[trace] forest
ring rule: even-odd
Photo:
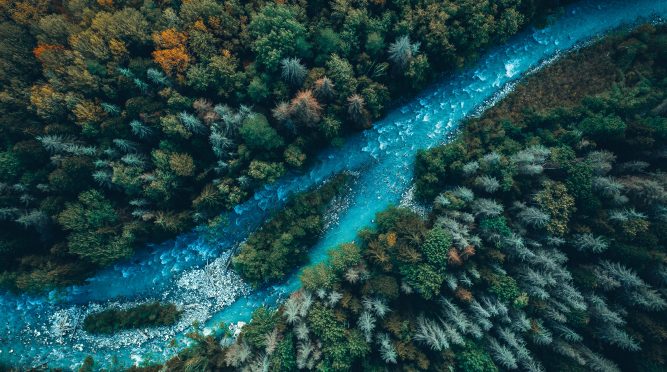
[[[325,215],[329,213],[333,202],[336,197],[340,197],[347,183],[351,181],[352,176],[347,174],[341,174],[335,176],[320,187],[293,196],[288,202],[286,206],[272,216],[256,231],[251,234],[239,247],[238,252],[233,258],[234,269],[248,282],[256,287],[273,283],[285,277],[306,263],[309,250],[319,239],[324,229]]]
[[[170,325],[176,322],[179,318],[182,312],[173,304],[165,304],[158,302],[150,302],[126,309],[122,310],[114,309],[110,309],[88,315],[84,320],[83,328],[86,332],[108,334],[122,330],[152,326]]]
[[[236,339],[225,333],[221,338],[192,334],[193,345],[163,365],[131,369],[146,371],[262,370],[289,371],[298,369],[337,370],[440,370],[473,371],[523,370],[538,371],[663,371],[667,354],[667,172],[667,26],[644,25],[631,32],[621,32],[568,55],[523,80],[510,95],[480,117],[468,120],[454,141],[419,153],[415,164],[417,197],[431,210],[425,217],[406,207],[391,207],[377,215],[374,225],[358,232],[358,240],[330,250],[329,261],[306,268],[302,275],[302,287],[276,309],[260,307]]]
[[[343,143],[346,134],[366,128],[395,102],[414,94],[440,74],[473,62],[486,47],[502,42],[528,24],[544,22],[547,12],[565,2],[556,0],[336,0],[332,1],[98,0],[2,0],[0,10],[0,286],[18,292],[42,292],[81,282],[100,268],[128,258],[148,243],[157,243],[210,220],[248,198],[260,186],[274,181],[289,171],[299,172],[320,147]]]

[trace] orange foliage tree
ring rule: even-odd
[[[97,3],[102,7],[111,8],[114,6],[113,1],[114,0],[97,0]]]
[[[161,31],[163,32],[153,34],[153,40],[156,45],[161,48],[168,49],[180,47],[183,47],[187,39],[187,35],[185,33],[179,32],[172,28],[171,28]]]
[[[305,90],[298,92],[291,102],[290,109],[293,119],[306,126],[313,126],[320,121],[321,107],[319,103],[315,98],[310,90]]]
[[[183,73],[187,68],[191,59],[184,46],[180,46],[173,48],[153,51],[152,55],[154,61],[159,64],[166,73],[171,76],[177,73]]]
[[[43,62],[42,56],[43,58],[44,53],[53,52],[59,53],[63,51],[64,47],[61,45],[55,45],[45,44],[40,42],[37,47],[34,48],[33,51],[34,56],[41,62]]]

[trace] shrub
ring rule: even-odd
[[[425,240],[422,246],[422,250],[427,261],[435,267],[443,269],[446,266],[448,258],[447,253],[451,245],[452,241],[451,235],[441,228],[435,228],[428,231],[425,237]]]
[[[282,147],[284,144],[283,140],[277,132],[277,131],[270,126],[266,117],[260,114],[253,114],[244,120],[240,129],[240,133],[246,144],[251,150],[258,151],[269,151],[276,150]]]
[[[462,167],[465,155],[465,149],[462,143],[458,141],[447,145],[438,147],[428,151],[418,151],[415,164],[415,183],[417,195],[421,200],[427,201],[431,201],[437,196],[444,185],[445,185],[456,177],[456,173],[450,175],[455,168]]]
[[[619,117],[614,115],[606,116],[597,115],[599,116],[586,117],[579,125],[579,127],[583,132],[584,134],[601,141],[607,141],[619,139],[624,135],[626,128],[625,122]]]
[[[574,209],[575,200],[568,192],[564,184],[548,181],[543,184],[544,189],[540,191],[534,196],[535,201],[542,209],[550,214],[550,221],[546,228],[548,232],[560,236],[564,235],[567,232],[570,216]]]
[[[521,294],[517,284],[516,280],[510,276],[504,275],[499,275],[491,278],[491,283],[490,288],[491,292],[497,295],[500,299],[502,301],[506,303],[513,304],[518,299]]]
[[[440,293],[440,289],[444,281],[444,277],[441,275],[439,270],[428,264],[409,264],[401,267],[400,269],[406,283],[424,298],[428,300],[433,299]]]
[[[193,175],[195,170],[195,166],[192,157],[188,154],[177,154],[179,153],[170,155],[169,163],[172,170],[176,175],[184,177],[188,177]]]
[[[498,370],[491,357],[484,349],[478,345],[471,342],[467,342],[463,351],[456,354],[456,364],[459,370],[467,372],[497,372]]]
[[[0,152],[0,181],[7,182],[13,182],[20,173],[21,169],[21,165],[19,160],[17,156],[10,152]]]

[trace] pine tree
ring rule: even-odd
[[[587,366],[591,368],[593,371],[600,372],[621,372],[620,368],[613,362],[595,353],[586,347],[583,347],[583,352],[587,361]]]
[[[472,161],[463,165],[462,169],[463,173],[465,176],[469,177],[473,175],[478,171],[480,167],[478,162],[476,161]]]
[[[550,345],[553,341],[553,337],[552,333],[549,329],[545,327],[541,319],[534,320],[535,325],[533,327],[533,332],[531,333],[531,337],[534,343],[538,345]]]
[[[426,318],[421,314],[417,319],[417,327],[414,338],[416,340],[424,343],[433,350],[440,351],[449,348],[449,343],[447,339],[446,333],[437,322],[431,320]]]
[[[510,157],[510,161],[516,166],[518,171],[520,174],[532,176],[537,175],[543,172],[543,166],[547,158],[550,154],[550,150],[540,145],[536,145],[523,150],[516,153]]]
[[[387,305],[385,300],[380,298],[376,298],[372,300],[372,309],[375,315],[380,318],[384,318],[384,317],[387,313],[391,311]]]
[[[360,274],[358,269],[354,267],[348,269],[345,273],[345,279],[351,284],[355,284],[359,282],[360,280]]]
[[[305,90],[297,93],[297,94],[290,104],[290,117],[296,122],[308,127],[313,127],[321,120],[321,106],[315,98],[310,90]]]
[[[578,250],[584,252],[599,253],[603,252],[608,248],[608,244],[605,239],[600,236],[594,236],[590,233],[581,234],[575,235],[572,243]]]
[[[295,334],[298,340],[304,341],[308,339],[309,331],[307,325],[304,321],[300,321],[296,326],[294,329]]]
[[[276,106],[272,111],[273,117],[277,120],[281,122],[287,122],[290,118],[292,114],[292,111],[289,103],[285,102],[281,102],[276,105]]]
[[[119,67],[117,70],[120,75],[127,78],[133,78],[134,76],[133,72],[130,69],[126,68]]]
[[[555,330],[562,338],[568,342],[577,343],[581,342],[583,339],[583,337],[565,325],[557,323],[553,325],[554,332]]]
[[[124,139],[120,139],[116,138],[118,139],[113,139],[113,143],[122,151],[125,153],[134,152],[138,151],[137,150],[137,144],[131,141]]]
[[[48,215],[42,211],[34,209],[30,211],[19,216],[19,217],[14,220],[25,228],[32,227],[39,229],[43,228],[48,223],[49,219]]]
[[[46,150],[52,153],[59,153],[64,151],[67,146],[72,144],[73,138],[60,135],[45,135],[43,136],[36,136],[37,139],[42,145]]]
[[[288,324],[294,324],[299,318],[300,305],[294,296],[290,296],[290,297],[285,303],[282,308],[283,310],[283,314],[286,318]]]
[[[335,87],[332,81],[328,77],[324,76],[323,77],[315,81],[314,88],[314,92],[317,98],[322,100],[326,100],[331,99],[335,96],[336,92],[335,91]]]
[[[642,349],[636,339],[623,330],[614,325],[610,324],[604,324],[598,331],[597,336],[602,340],[610,344],[618,347],[624,350],[631,351],[637,351]]]
[[[388,51],[389,55],[389,59],[401,68],[405,68],[415,55],[418,53],[420,45],[419,43],[411,43],[410,39],[408,35],[404,35],[396,39],[397,40],[389,45]]]
[[[466,202],[472,202],[474,199],[474,195],[473,191],[465,187],[459,186],[452,191],[452,192],[454,196],[456,196]]]
[[[279,334],[277,328],[274,328],[273,330],[265,335],[265,341],[264,339],[265,349],[265,353],[269,356],[273,354],[277,346],[279,340],[278,339]]]
[[[495,339],[491,338],[489,341],[489,345],[493,358],[502,366],[508,369],[514,369],[518,368],[516,359],[511,350],[504,346],[498,343]]]
[[[597,177],[593,179],[592,186],[594,190],[598,191],[602,195],[615,201],[622,201],[620,204],[627,202],[627,197],[623,198],[622,197],[621,193],[624,189],[624,185],[610,177]]]
[[[378,334],[377,341],[380,346],[380,353],[381,357],[385,363],[392,364],[397,363],[397,354],[395,349],[392,343],[389,335],[385,333]]]
[[[149,86],[147,83],[142,80],[138,78],[134,78],[133,81],[133,82],[138,89],[139,89],[141,93],[145,94],[148,92]]]
[[[306,368],[307,364],[312,352],[313,352],[314,348],[310,340],[305,340],[307,341],[300,342],[297,347],[297,355],[296,360],[298,368],[301,369]]]
[[[476,215],[491,217],[500,215],[504,210],[503,206],[494,200],[482,198],[477,198],[473,203],[472,208]]]
[[[608,307],[607,302],[604,298],[595,294],[589,294],[586,298],[589,305],[589,314],[594,318],[598,320],[603,324],[618,325],[624,325],[625,321],[622,315],[617,312],[612,310]]]
[[[146,162],[144,158],[141,155],[137,154],[125,154],[121,159],[122,162],[130,166],[134,166],[137,167],[142,168],[145,166]]]
[[[282,72],[281,74],[283,79],[290,84],[297,86],[301,85],[307,74],[307,70],[305,66],[301,63],[300,59],[296,58],[284,58],[281,62],[281,66]]]
[[[107,171],[101,170],[97,170],[99,171],[95,171],[92,175],[93,179],[101,186],[105,186],[108,187],[112,186],[113,182],[112,181],[112,174]]]
[[[517,217],[522,224],[535,228],[544,228],[548,224],[550,220],[550,216],[546,213],[534,207],[524,207],[517,213]]]
[[[0,221],[6,221],[13,220],[19,213],[19,209],[11,207],[2,207],[4,208],[0,208]]]
[[[602,260],[594,271],[596,275],[603,287],[609,290],[621,286],[630,289],[645,286],[643,281],[633,270],[626,267],[619,263],[612,262],[607,260]]]
[[[299,315],[303,317],[307,316],[308,312],[310,308],[313,303],[312,295],[308,292],[304,291],[300,294],[299,300],[300,298]]]
[[[589,165],[593,170],[596,175],[604,175],[611,171],[612,167],[612,163],[616,160],[616,156],[612,152],[601,150],[603,151],[592,151],[586,156],[586,160]]]
[[[142,139],[149,137],[152,133],[152,132],[151,128],[145,125],[138,120],[134,120],[129,123],[133,134],[137,136]]]
[[[149,80],[153,82],[155,84],[165,86],[169,86],[170,84],[169,80],[162,72],[158,70],[153,68],[149,68],[146,73]]]
[[[116,105],[108,103],[101,103],[102,109],[108,114],[112,116],[118,116],[121,112],[120,108]]]
[[[375,327],[375,320],[373,316],[367,311],[363,311],[359,317],[357,323],[358,328],[362,331],[365,336],[369,343],[372,337],[372,333]]]
[[[95,155],[97,148],[93,146],[85,146],[77,144],[72,143],[70,144],[65,144],[65,145],[62,151],[72,155],[79,156],[83,155],[90,156]]]
[[[331,307],[334,307],[343,297],[344,296],[340,293],[334,290],[329,295],[327,300],[327,304]]]
[[[501,159],[502,159],[501,155],[496,152],[492,152],[483,156],[480,162],[480,163],[483,167],[488,168],[492,167],[500,163]]]
[[[499,181],[495,178],[490,176],[483,175],[483,176],[476,177],[474,181],[474,185],[478,187],[488,193],[493,193],[499,189],[500,185]]]
[[[357,94],[353,94],[352,96],[348,97],[347,101],[348,105],[348,113],[353,120],[358,123],[365,124],[368,120],[367,118],[368,114],[365,107],[366,105],[364,98]]]
[[[647,286],[642,286],[627,292],[626,293],[627,300],[632,304],[639,307],[652,311],[661,311],[667,308],[667,302],[658,291]]]
[[[252,350],[249,345],[244,342],[236,343],[229,347],[225,355],[225,361],[227,365],[233,367],[237,368],[244,364],[252,354]]]
[[[206,132],[206,127],[196,116],[192,115],[187,112],[183,111],[184,112],[179,113],[179,118],[181,123],[191,132],[196,134],[200,134]]]

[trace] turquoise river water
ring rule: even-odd
[[[517,80],[566,51],[622,26],[647,21],[660,22],[667,14],[667,0],[589,0],[569,7],[544,29],[525,31],[485,54],[474,66],[444,79],[411,101],[395,109],[370,129],[348,139],[342,147],[324,150],[308,171],[288,175],[256,192],[255,196],[224,215],[227,223],[215,229],[198,228],[171,241],[149,247],[134,258],[99,273],[84,285],[74,286],[42,296],[15,295],[0,292],[0,361],[13,366],[26,367],[48,366],[75,369],[87,355],[92,355],[98,365],[110,368],[163,361],[188,344],[185,333],[192,331],[194,322],[205,335],[216,331],[221,322],[233,324],[249,320],[252,311],[263,304],[274,305],[300,285],[296,272],[282,284],[254,291],[225,265],[233,248],[259,226],[271,211],[281,206],[289,195],[320,184],[336,173],[349,171],[358,175],[346,194],[332,209],[324,236],[310,253],[311,264],[325,259],[327,250],[341,243],[353,240],[359,228],[372,224],[374,215],[389,205],[409,202],[411,193],[412,166],[416,152],[445,142],[454,135],[458,124],[466,118],[477,114],[509,92]],[[184,309],[183,319],[175,326],[127,331],[111,336],[91,336],[80,328],[85,314],[109,307],[124,307],[151,300],[173,301]]]

